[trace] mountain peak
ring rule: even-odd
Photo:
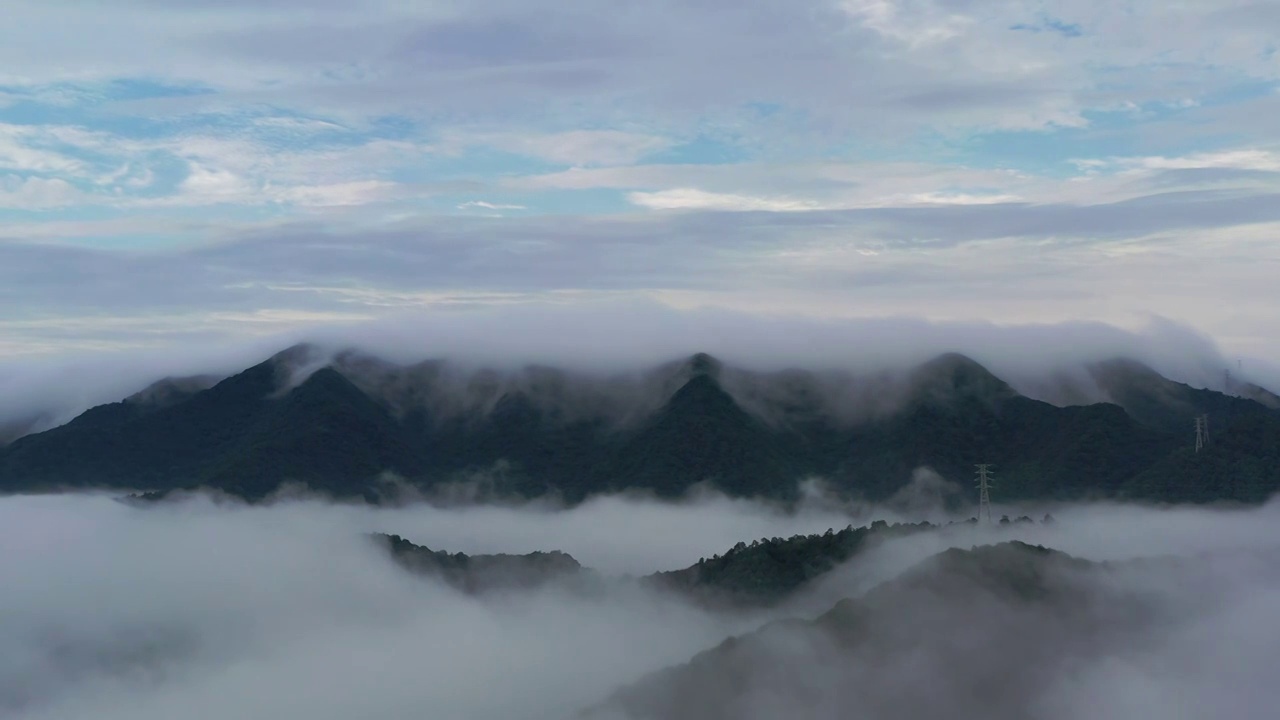
[[[138,392],[126,398],[125,402],[157,408],[167,407],[188,398],[197,393],[213,387],[220,379],[212,374],[186,377],[169,377],[158,381]]]
[[[305,364],[315,359],[320,353],[320,348],[315,344],[303,342],[295,344],[274,354],[269,358],[270,362],[286,366],[293,366]]]
[[[714,379],[718,378],[723,368],[723,363],[707,353],[700,352],[691,356],[687,361],[686,367],[691,376],[695,377],[700,376],[708,376]]]
[[[919,399],[946,400],[964,398],[975,398],[987,400],[1004,399],[1018,394],[1006,383],[997,377],[976,361],[962,354],[953,352],[941,355],[917,367],[910,376],[911,392]]]
[[[1170,382],[1151,367],[1135,359],[1124,357],[1116,357],[1092,363],[1089,367],[1090,372],[1101,382],[1118,381]]]

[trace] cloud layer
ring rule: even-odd
[[[609,574],[681,566],[739,541],[813,531],[850,520],[829,507],[805,506],[796,514],[710,496],[683,506],[608,498],[574,508],[474,508],[459,513],[422,506],[378,510],[295,501],[268,507],[219,506],[202,500],[140,511],[99,496],[59,496],[0,499],[0,540],[14,550],[0,558],[8,621],[0,632],[0,700],[8,716],[24,718],[127,718],[259,716],[319,719],[333,717],[565,717],[621,686],[758,626],[766,615],[718,615],[623,583],[586,596],[562,588],[476,600],[402,571],[361,533],[386,529],[450,550],[519,552],[559,546]],[[1059,520],[1053,527],[926,534],[890,542],[839,571],[780,613],[817,614],[834,597],[860,593],[940,549],[1015,537],[1049,543],[1094,560],[1215,554],[1211,584],[1174,587],[1172,574],[1129,578],[1161,603],[1205,602],[1211,610],[1180,623],[1141,654],[1118,654],[1110,665],[1062,677],[1049,697],[1057,717],[1115,716],[1152,697],[1195,709],[1226,701],[1250,718],[1274,692],[1259,670],[1272,665],[1278,630],[1265,608],[1280,587],[1249,561],[1250,553],[1273,552],[1274,505],[1246,512],[1110,507],[1052,508]]]
[[[908,315],[940,320],[1129,322],[1152,311],[1185,321],[1239,354],[1279,359],[1270,289],[1280,263],[1273,237],[1280,226],[1280,140],[1268,119],[1280,111],[1280,76],[1273,44],[1280,16],[1254,2],[1140,3],[1128,12],[1111,3],[840,0],[555,4],[533,10],[518,2],[410,4],[381,0],[354,10],[340,3],[204,1],[173,6],[148,0],[88,4],[70,13],[44,2],[17,0],[0,42],[0,355],[57,354],[93,346],[188,343],[192,331],[224,340],[441,307],[624,296],[675,305],[787,311],[820,317]]]
[[[1147,364],[1171,379],[1221,391],[1224,369],[1235,377],[1275,390],[1280,388],[1280,368],[1253,357],[1229,357],[1214,340],[1184,325],[1153,316],[1132,330],[1100,323],[1077,322],[1003,325],[989,322],[935,322],[911,317],[820,319],[794,313],[769,314],[709,309],[676,310],[658,303],[610,298],[573,296],[557,302],[485,302],[462,300],[427,313],[401,309],[385,318],[347,317],[309,318],[299,329],[282,330],[283,319],[254,315],[256,338],[227,337],[219,326],[178,314],[170,318],[178,327],[164,332],[169,342],[156,341],[154,330],[139,324],[103,321],[41,328],[43,332],[80,333],[76,349],[0,360],[0,438],[55,426],[96,405],[119,401],[166,377],[204,375],[225,377],[259,363],[296,342],[312,342],[331,352],[353,347],[394,362],[410,363],[428,359],[446,359],[466,368],[487,367],[505,371],[539,363],[593,375],[629,374],[705,351],[733,366],[765,371],[789,368],[866,373],[904,369],[946,352],[966,353],[1027,396],[1061,403],[1060,383],[1065,376],[1088,388],[1083,368],[1088,363],[1124,356]]]

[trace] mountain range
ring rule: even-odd
[[[968,357],[950,353],[908,370],[870,375],[799,370],[760,372],[733,367],[702,353],[639,373],[604,375],[534,365],[511,371],[473,369],[438,359],[404,366],[351,350],[331,355],[298,345],[230,377],[168,378],[124,400],[90,409],[63,426],[18,438],[0,449],[0,491],[24,492],[93,487],[128,489],[156,496],[182,489],[207,488],[258,501],[293,483],[331,496],[383,502],[409,491],[444,492],[450,488],[526,498],[552,494],[574,503],[596,493],[637,490],[673,498],[706,484],[731,495],[795,499],[801,479],[819,477],[838,490],[870,500],[885,500],[911,491],[913,472],[927,466],[967,494],[975,463],[995,464],[998,499],[1135,498],[1170,502],[1263,501],[1280,487],[1280,397],[1244,382],[1222,392],[1179,384],[1134,361],[1119,359],[1089,366],[1087,381],[1105,401],[1061,406],[1027,397]],[[1210,418],[1208,446],[1195,450],[1194,418]]]
[[[950,527],[923,522],[891,524],[878,520],[868,526],[830,529],[826,533],[745,541],[683,569],[657,572],[634,579],[650,588],[676,593],[714,609],[744,609],[768,607],[779,603],[822,576],[861,553],[894,539]],[[593,569],[581,566],[572,556],[560,551],[537,551],[520,555],[506,554],[470,555],[430,549],[395,534],[375,533],[369,537],[399,565],[410,572],[434,578],[468,594],[531,588],[556,582],[583,590],[598,588],[609,578]],[[1034,521],[1024,517],[1001,525],[1013,527]],[[959,524],[976,526],[976,520]]]

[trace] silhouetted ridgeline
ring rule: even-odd
[[[92,487],[127,488],[161,495],[175,489],[207,487],[256,501],[293,482],[338,497],[383,501],[406,486],[428,492],[467,481],[494,493],[527,497],[554,493],[573,503],[595,493],[637,489],[672,498],[703,482],[732,495],[794,499],[798,480],[818,475],[840,490],[872,500],[887,499],[907,485],[913,470],[925,466],[968,488],[974,462],[994,463],[1002,500],[1125,497],[1171,501],[1261,501],[1280,487],[1280,413],[1275,396],[1249,385],[1249,398],[1189,388],[1128,360],[1095,365],[1092,379],[1111,403],[1059,407],[1025,397],[967,357],[947,354],[909,371],[870,377],[801,371],[761,373],[732,368],[705,354],[627,376],[604,377],[533,366],[517,372],[471,371],[437,360],[404,367],[350,352],[317,361],[314,348],[298,346],[218,383],[206,378],[166,381],[118,403],[93,408],[64,426],[20,438],[0,451],[0,491],[26,491]],[[1209,413],[1212,440],[1205,452],[1193,453],[1193,418]]]
[[[476,593],[506,589],[526,589],[536,587],[551,581],[572,578],[586,572],[575,559],[563,552],[535,552],[523,555],[473,555],[436,551],[415,544],[397,535],[373,534],[371,539],[387,547],[393,559],[408,570],[437,577],[465,592]]]
[[[879,520],[868,526],[781,538],[769,538],[739,543],[722,554],[700,559],[696,564],[680,570],[656,572],[639,580],[655,588],[681,593],[704,604],[724,608],[764,607],[779,603],[818,578],[882,542],[919,533],[937,531],[956,524],[936,525],[928,522],[891,524]],[[387,548],[395,560],[410,571],[437,577],[466,592],[535,587],[554,580],[597,581],[603,579],[562,551],[535,552],[524,555],[475,555],[431,550],[396,535],[374,534],[371,538]],[[1034,522],[1023,516],[1005,524],[1021,524]],[[976,524],[976,518],[960,524]]]
[[[983,717],[1007,720],[1040,716],[1048,687],[1077,668],[1086,667],[1126,652],[1135,640],[1150,636],[1169,615],[1149,592],[1129,592],[1121,581],[1127,568],[1099,565],[1044,548],[1014,542],[965,550],[954,549],[941,553],[857,599],[844,599],[816,620],[786,620],[769,624],[756,633],[731,639],[681,665],[654,674],[617,693],[599,707],[582,712],[581,718],[704,720],[779,717]]]
[[[832,529],[823,534],[799,535],[788,538],[769,538],[739,543],[722,555],[701,559],[697,564],[682,570],[657,573],[646,579],[660,586],[693,595],[704,601],[737,605],[769,605],[780,601],[804,585],[847,561],[876,542],[920,532],[937,530],[939,526],[924,522],[916,524],[889,524],[879,521],[870,526],[855,528],[851,525],[838,532]]]

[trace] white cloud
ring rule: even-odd
[[[679,188],[654,192],[636,192],[628,194],[628,200],[634,204],[650,209],[661,210],[707,210],[793,212],[820,209],[820,205],[811,201],[799,199],[763,197],[709,192],[692,188]]]
[[[971,18],[945,11],[932,3],[922,2],[895,2],[891,0],[842,0],[840,5],[853,18],[866,27],[914,49],[921,46],[944,42],[964,34],[968,26],[974,22]]]
[[[1223,168],[1280,173],[1280,152],[1258,149],[1242,149],[1217,152],[1198,153],[1180,157],[1165,157],[1157,156],[1133,158],[1118,158],[1111,161],[1119,165],[1149,170],[1180,169],[1204,169]]]
[[[392,182],[373,180],[366,180],[336,184],[313,186],[294,186],[277,189],[269,187],[265,189],[265,196],[276,202],[282,202],[304,207],[328,207],[355,206],[382,201],[391,197],[399,186]]]
[[[245,198],[252,196],[255,190],[255,186],[245,179],[226,169],[194,164],[189,167],[189,174],[182,182],[180,188],[185,195],[184,199],[195,203],[237,201],[243,202]]]
[[[253,206],[272,203],[303,208],[354,206],[382,202],[394,196],[401,185],[382,178],[387,174],[420,161],[430,150],[420,142],[373,139],[343,147],[305,147],[285,150],[257,139],[245,132],[222,135],[210,133],[139,139],[74,126],[48,125],[44,126],[0,126],[0,171],[7,165],[28,176],[29,184],[21,197],[8,180],[10,205],[28,201],[38,208],[72,205],[108,205],[141,211],[145,208],[196,207],[218,204]],[[253,124],[311,132],[321,128],[341,128],[328,123],[290,118],[268,118]],[[177,162],[185,167],[185,176],[173,190],[157,186],[157,168]],[[42,148],[59,147],[58,153]]]
[[[457,153],[470,148],[495,149],[514,153],[558,164],[574,166],[611,166],[632,164],[650,155],[668,148],[673,144],[669,139],[652,135],[613,130],[578,130],[546,134],[528,134],[505,131],[469,131],[451,131],[439,146],[441,150]]]
[[[789,514],[764,504],[711,497],[683,505],[604,498],[574,509],[469,507],[451,511],[420,505],[385,510],[298,500],[255,509],[200,500],[142,511],[100,496],[0,498],[0,544],[18,550],[0,555],[9,621],[0,626],[0,705],[20,720],[150,720],[175,717],[458,718],[567,717],[659,669],[688,662],[693,655],[776,618],[824,612],[835,599],[862,593],[936,552],[1015,538],[1060,548],[1092,561],[1173,556],[1181,572],[1157,561],[1111,573],[1108,587],[1137,591],[1161,613],[1158,631],[1140,633],[1132,618],[1115,628],[1115,646],[1104,640],[1096,655],[1106,660],[1026,686],[1058,718],[1126,717],[1172,703],[1205,716],[1228,706],[1262,718],[1276,698],[1267,670],[1280,660],[1271,605],[1278,592],[1273,564],[1275,505],[1249,511],[1157,510],[1118,506],[1054,507],[1054,526],[960,529],[886,540],[801,593],[791,606],[764,613],[717,614],[629,584],[608,584],[589,594],[558,587],[497,597],[470,597],[400,569],[362,534],[387,530],[439,549],[477,553],[562,549],[609,575],[681,567],[742,542],[868,521],[814,503]],[[803,644],[791,644],[793,669],[819,689],[843,689]],[[971,695],[955,665],[931,667],[932,690],[958,702]],[[1010,607],[992,617],[970,617],[988,648],[997,628],[1027,609]],[[927,666],[939,644],[928,640],[910,648],[911,669]],[[1028,617],[1027,633],[1060,625],[1060,616]],[[899,648],[889,645],[883,658],[897,661]],[[1028,635],[1017,638],[1034,646],[1044,638]]]
[[[89,4],[70,16],[46,1],[12,0],[0,33],[7,102],[56,109],[57,124],[0,126],[1,204],[21,210],[85,209],[90,222],[62,212],[5,222],[6,239],[91,246],[107,237],[134,254],[44,255],[15,243],[1,290],[9,319],[89,317],[88,307],[141,318],[179,302],[195,314],[276,308],[281,284],[359,289],[371,306],[449,294],[641,293],[747,306],[899,312],[935,317],[966,312],[1008,320],[1117,317],[1153,309],[1188,316],[1197,326],[1225,328],[1241,344],[1267,347],[1265,308],[1237,288],[1259,288],[1276,251],[1255,236],[1275,229],[1268,204],[1280,187],[1271,95],[1235,102],[1278,78],[1271,47],[1279,27],[1276,12],[1247,0],[1138,3],[1130,13],[1105,0],[1022,2],[831,0],[556,4],[530,13],[526,3],[315,3],[215,0],[178,4],[139,0]],[[340,301],[332,293],[290,297],[303,310],[324,312]],[[1035,131],[1000,143],[971,136],[995,130]],[[1082,158],[1079,172],[1063,178],[1063,146]],[[539,217],[542,208],[568,209],[570,220]],[[636,165],[673,156],[707,163]],[[540,162],[567,170],[521,176]],[[631,202],[620,217],[603,217],[621,198]],[[31,346],[48,347],[49,338],[26,329]],[[1173,292],[1198,277],[1204,290]]]
[[[48,137],[45,128],[6,124],[0,124],[0,170],[48,173],[52,172],[73,173],[83,172],[85,164],[64,154],[36,146],[43,136]]]
[[[1115,105],[1119,95],[1138,104],[1199,99],[1188,92],[1224,70],[1252,79],[1276,79],[1277,69],[1267,53],[1276,25],[1275,14],[1248,0],[1167,4],[1143,2],[1131,13],[1101,0],[1038,3],[853,0],[804,0],[782,6],[751,0],[730,6],[659,2],[635,13],[615,3],[561,6],[536,15],[509,1],[483,5],[370,3],[359,13],[336,7],[315,8],[302,23],[276,3],[166,7],[138,0],[87,9],[73,20],[35,0],[15,0],[0,45],[0,64],[29,83],[88,78],[155,77],[232,92],[244,103],[323,107],[322,116],[367,118],[393,113],[430,117],[442,112],[489,122],[515,109],[527,115],[585,112],[595,128],[620,115],[634,119],[650,112],[735,108],[750,102],[775,102],[841,122],[840,132],[857,127],[991,127],[1003,118],[1017,126],[1079,119],[1083,110]],[[1078,38],[1010,30],[1016,25],[1043,25],[1046,17],[1084,29]],[[176,108],[227,100],[199,96],[164,100]],[[434,41],[464,34],[469,40],[464,52]],[[1177,78],[1152,71],[1152,66],[1180,68]],[[904,98],[927,101],[912,108],[893,102]],[[969,88],[942,101],[944,93],[957,88]]]
[[[459,210],[478,209],[482,209],[498,211],[503,210],[526,210],[526,206],[511,204],[497,204],[484,201],[468,201],[457,206]]]
[[[85,195],[66,181],[57,178],[21,177],[9,175],[0,177],[0,207],[19,210],[39,210],[70,206],[83,202]]]
[[[1018,195],[1006,194],[979,194],[957,193],[942,193],[934,192],[917,194],[905,198],[906,204],[943,205],[987,205],[1014,202],[1018,202],[1022,199]]]
[[[264,117],[253,119],[253,125],[260,127],[288,130],[304,134],[330,132],[348,130],[342,125],[322,120],[296,117]]]

